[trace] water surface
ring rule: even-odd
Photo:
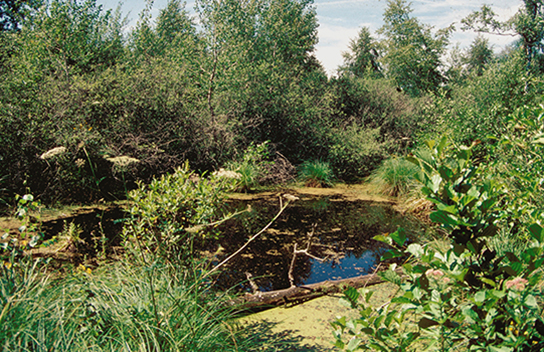
[[[320,194],[299,193],[293,190],[289,192],[301,198],[291,204],[274,224],[229,263],[228,267],[216,281],[222,289],[236,286],[243,290],[251,290],[247,278],[250,274],[255,284],[263,291],[283,289],[290,286],[288,272],[292,261],[295,242],[298,250],[307,249],[308,253],[321,261],[304,254],[297,254],[292,277],[297,285],[309,284],[335,279],[341,279],[372,273],[385,249],[381,243],[371,240],[375,235],[393,232],[400,226],[416,232],[422,225],[408,218],[396,210],[392,201],[359,198],[332,192]],[[244,209],[250,204],[252,211],[233,220],[221,227],[222,237],[220,241],[223,250],[216,260],[221,260],[233,253],[272,219],[279,209],[278,195],[274,194],[253,195],[247,199],[232,199],[229,203],[230,209]]]

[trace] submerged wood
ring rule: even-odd
[[[378,274],[374,273],[352,278],[336,280],[329,280],[313,284],[298,286],[293,286],[289,288],[280,290],[264,292],[249,293],[239,298],[233,303],[242,307],[240,308],[254,311],[259,311],[283,305],[290,306],[295,305],[326,295],[342,292],[348,287],[360,288],[385,282]],[[400,274],[400,269],[395,270]]]

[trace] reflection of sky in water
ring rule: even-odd
[[[327,261],[322,263],[314,259],[311,259],[312,270],[310,275],[304,282],[304,284],[309,284],[321,282],[327,280],[334,280],[350,278],[367,274],[372,272],[383,251],[377,250],[366,250],[358,259],[350,253],[345,255],[345,257],[334,262]]]

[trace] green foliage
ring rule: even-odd
[[[422,24],[414,17],[409,17],[412,10],[406,0],[388,0],[386,9],[384,13],[384,26],[379,30],[385,37],[384,45],[383,66],[387,77],[394,80],[396,84],[412,96],[422,96],[426,93],[436,91],[445,80],[440,71],[441,65],[440,58],[449,42],[449,37],[454,27],[451,27],[441,30],[434,36],[431,32],[431,28]]]
[[[242,156],[241,160],[228,163],[227,168],[237,173],[236,178],[236,189],[246,192],[259,186],[261,182],[267,175],[269,168],[273,163],[269,161],[269,150],[268,142],[263,142],[263,143],[256,145],[252,143],[247,147]]]
[[[385,158],[386,154],[384,143],[379,141],[379,129],[367,129],[359,127],[356,125],[351,125],[342,130],[333,130],[332,141],[329,151],[328,159],[336,175],[343,180],[352,181],[368,175],[372,169],[378,166],[381,160]]]
[[[370,306],[367,298],[360,308],[362,318],[349,321],[343,317],[335,322],[337,345],[345,350],[372,349],[383,351],[409,351],[423,349],[438,351],[466,348],[471,351],[540,351],[544,345],[544,323],[541,318],[542,310],[539,304],[541,293],[539,285],[542,278],[541,267],[544,262],[544,233],[542,227],[534,221],[528,228],[530,245],[518,255],[508,251],[500,256],[489,243],[497,233],[502,220],[510,216],[511,203],[505,202],[506,188],[471,162],[472,150],[466,147],[451,147],[445,137],[439,142],[427,142],[433,158],[408,157],[420,170],[417,177],[423,186],[423,191],[437,208],[429,217],[448,233],[452,247],[444,251],[435,250],[431,245],[405,244],[406,236],[401,232],[375,238],[399,248],[392,251],[389,257],[409,255],[415,259],[402,265],[403,278],[399,277],[394,264],[381,276],[399,285],[399,291],[388,304],[377,309]],[[348,300],[358,307],[357,295],[347,291]],[[353,337],[347,345],[341,340],[344,332]],[[414,324],[406,324],[406,315]],[[369,339],[361,344],[364,334]]]
[[[473,72],[476,76],[481,76],[486,66],[492,61],[493,57],[493,51],[489,44],[489,40],[481,36],[477,36],[471,44],[467,54],[468,54],[465,60],[468,67],[467,67],[469,72]]]
[[[497,16],[491,8],[487,5],[483,5],[479,11],[475,11],[462,20],[464,30],[470,29],[479,32],[498,34],[502,35],[515,33],[520,36],[523,49],[526,66],[526,70],[534,72],[541,71],[542,53],[544,34],[544,25],[542,21],[543,11],[544,10],[542,2],[533,0],[524,0],[517,13],[509,19],[503,22],[496,19]]]
[[[457,143],[470,144],[477,140],[484,140],[488,136],[500,136],[506,132],[507,122],[508,117],[517,109],[525,105],[531,105],[538,100],[538,94],[539,79],[535,77],[531,78],[526,75],[522,55],[520,51],[514,51],[510,55],[487,66],[481,76],[471,76],[463,85],[457,86],[451,91],[449,97],[436,98],[434,112],[439,116],[438,122],[444,132],[450,134]],[[525,93],[526,83],[534,88]]]
[[[149,253],[154,257],[170,260],[175,259],[187,264],[193,257],[193,242],[195,238],[207,238],[215,234],[205,226],[222,218],[218,211],[225,199],[225,192],[233,188],[233,179],[214,175],[208,178],[200,177],[192,172],[187,161],[183,167],[176,169],[175,173],[163,175],[160,179],[155,179],[148,185],[139,184],[138,188],[128,193],[128,199],[132,205],[130,209],[130,218],[124,226],[123,234],[125,238],[127,248],[134,251],[137,255],[145,252]]]
[[[355,40],[351,39],[349,46],[349,51],[342,54],[344,61],[343,65],[339,69],[339,73],[342,75],[352,75],[358,77],[381,77],[380,68],[378,62],[379,55],[376,41],[372,38],[369,30],[367,27],[363,27],[359,32],[358,36]]]
[[[179,1],[170,1],[154,22],[149,9],[143,12],[136,28],[123,36],[124,22],[119,12],[104,11],[92,0],[82,2],[48,1],[23,23],[20,33],[1,33],[0,125],[2,131],[18,130],[17,134],[0,133],[0,158],[6,167],[0,170],[0,178],[8,180],[9,197],[23,190],[24,181],[44,201],[89,201],[123,197],[125,184],[129,189],[135,187],[135,180],[149,181],[153,175],[171,170],[188,158],[198,170],[213,170],[232,158],[241,147],[269,139],[292,162],[303,159],[325,144],[328,104],[326,75],[312,55],[317,39],[317,23],[314,9],[305,1],[260,1],[244,4],[234,1],[219,2],[203,1],[198,4],[199,28]],[[106,159],[123,156],[139,159],[139,163],[126,172],[118,173]],[[65,154],[47,162],[35,157],[60,145],[67,149]]]
[[[0,32],[7,31],[16,31],[20,29],[21,24],[32,10],[34,8],[40,5],[40,1],[38,0],[23,1],[15,0],[2,0],[0,3]]]
[[[4,234],[2,238],[4,241],[1,246],[2,250],[8,253],[15,254],[20,254],[23,250],[37,246],[43,236],[41,232],[41,205],[39,201],[35,200],[33,194],[26,194],[22,196],[16,194],[17,206],[15,214],[16,218],[21,222],[21,226],[18,229],[20,234],[14,238],[9,237],[8,233]]]
[[[27,258],[23,261],[3,263],[0,267],[0,343],[5,351],[40,350],[63,351],[132,351],[136,350],[155,351],[255,351],[262,347],[274,349],[274,340],[255,342],[258,336],[249,337],[231,320],[235,313],[235,308],[228,308],[229,295],[225,294],[215,294],[204,289],[206,285],[196,273],[202,268],[196,267],[192,271],[182,270],[178,267],[157,263],[147,266],[136,266],[132,263],[120,263],[93,270],[82,265],[58,279],[49,279],[45,273],[46,267]]]
[[[542,197],[542,175],[544,171],[544,161],[542,157],[542,136],[544,132],[542,125],[542,121],[544,117],[544,109],[541,105],[537,107],[522,107],[508,117],[504,131],[500,138],[488,138],[491,145],[489,149],[489,161],[484,172],[494,175],[506,185],[508,192],[506,196],[508,204],[508,228],[514,238],[519,238],[522,242],[529,236],[522,228],[530,226],[535,219],[539,219],[544,201]]]
[[[306,161],[301,164],[298,171],[298,179],[303,182],[305,186],[310,187],[329,187],[333,185],[334,181],[334,174],[332,169],[328,163],[323,161],[314,160],[312,161]]]
[[[374,79],[343,76],[331,82],[334,92],[334,117],[331,121],[332,126],[329,133],[329,147],[327,159],[331,162],[336,175],[346,181],[358,180],[369,175],[389,154],[403,153],[411,145],[418,135],[428,131],[432,125],[431,114],[426,114],[425,109],[427,99],[414,100],[397,90],[393,82],[383,79]]]
[[[414,165],[403,158],[392,157],[386,160],[376,169],[375,169],[370,177],[370,183],[376,185],[379,190],[383,193],[390,196],[402,196],[407,195],[414,185],[415,181],[414,177],[418,170]]]

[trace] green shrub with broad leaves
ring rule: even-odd
[[[430,244],[409,243],[402,228],[389,236],[381,235],[374,238],[395,247],[384,258],[409,257],[399,268],[393,263],[387,271],[380,274],[383,278],[398,285],[398,291],[386,305],[376,308],[369,305],[370,292],[363,291],[363,304],[359,300],[361,293],[351,287],[345,293],[345,302],[360,310],[360,317],[352,320],[341,318],[334,322],[336,346],[344,350],[413,351],[417,350],[442,351],[464,350],[471,351],[541,351],[544,347],[544,322],[542,318],[542,265],[544,261],[544,230],[540,224],[541,214],[534,211],[531,224],[526,227],[527,245],[517,253],[506,251],[499,253],[493,246],[492,240],[507,223],[513,221],[508,194],[508,188],[484,167],[472,162],[472,148],[450,146],[445,137],[438,143],[432,141],[427,143],[433,158],[408,157],[419,169],[418,178],[428,199],[435,204],[436,210],[429,217],[447,233],[450,245],[446,251],[436,249]]]
[[[224,218],[220,213],[220,209],[226,198],[226,191],[232,189],[234,185],[232,178],[211,175],[207,177],[201,177],[191,171],[187,161],[184,166],[177,169],[174,173],[165,175],[158,179],[154,179],[149,185],[139,184],[138,188],[128,193],[128,199],[131,204],[129,211],[130,217],[125,224],[123,232],[126,242],[127,248],[131,248],[140,254],[144,251],[162,259],[176,258],[188,263],[193,256],[193,242],[195,238],[205,238],[215,235],[212,228],[205,226]]]

